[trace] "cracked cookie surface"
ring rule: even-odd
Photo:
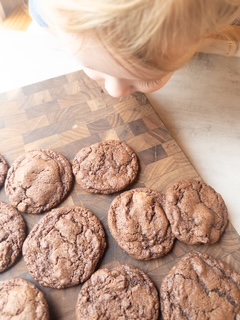
[[[112,235],[120,247],[135,259],[142,260],[148,260],[158,258],[167,254],[173,247],[175,237],[171,231],[171,227],[164,210],[165,202],[165,196],[162,194],[153,190],[145,188],[138,188],[123,192],[112,201],[108,214],[108,225]]]
[[[0,188],[3,185],[8,171],[8,165],[4,157],[0,154]]]
[[[11,166],[8,172],[5,185],[5,192],[12,206],[16,207],[21,212],[33,214],[38,214],[51,209],[59,204],[65,197],[71,188],[73,178],[71,164],[64,156],[52,150],[44,149],[40,150],[33,150],[26,153],[17,158]]]
[[[50,318],[48,306],[46,299],[44,295],[35,285],[28,281],[24,279],[20,278],[16,278],[7,280],[0,281],[0,320],[9,320],[13,319],[18,320],[49,320]]]
[[[141,270],[135,267],[128,265],[122,265],[111,270],[107,269],[100,269],[94,273],[88,281],[84,283],[79,293],[76,308],[76,320],[96,320],[100,319],[111,320],[121,319],[142,320],[157,320],[159,313],[159,296],[154,284],[148,276]]]
[[[226,228],[228,221],[228,211],[223,199],[220,194],[215,191],[212,187],[203,182],[192,179],[189,180],[179,181],[166,191],[166,213],[171,225],[173,232],[177,239],[191,245],[202,243],[207,243],[211,244],[218,241]]]
[[[127,144],[117,140],[109,140],[100,143],[94,144],[79,151],[74,158],[73,163],[73,172],[79,185],[88,192],[95,193],[109,194],[117,192],[124,189],[134,181],[137,175],[139,166],[136,154],[134,152]]]
[[[182,319],[201,320],[235,320],[240,318],[240,276],[226,264],[207,255],[197,252],[192,252],[183,258],[169,273],[162,281],[160,292],[161,298],[161,309],[164,320]]]
[[[14,264],[21,253],[23,243],[26,237],[26,225],[24,220],[20,213],[16,209],[9,205],[5,203],[0,201],[0,273],[6,270]]]
[[[94,271],[100,258],[101,258],[105,250],[106,246],[105,232],[98,218],[92,212],[85,208],[77,207],[64,207],[53,209],[44,216],[32,229],[26,239],[23,245],[23,256],[28,270],[34,279],[44,286],[55,288],[64,288],[74,286],[87,280]]]

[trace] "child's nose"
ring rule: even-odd
[[[136,91],[134,87],[128,80],[111,77],[106,77],[105,80],[105,88],[110,95],[116,98],[119,98],[123,96],[126,96]]]

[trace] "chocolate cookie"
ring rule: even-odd
[[[99,260],[102,256],[105,250],[106,245],[105,234],[104,230],[98,218],[91,212],[87,209],[82,207],[60,207],[62,208],[53,209],[44,216],[33,228],[27,237],[23,245],[23,254],[25,262],[30,273],[34,279],[44,286],[55,288],[62,288],[74,286],[85,281],[94,271]]]
[[[0,188],[3,185],[7,174],[8,169],[8,165],[5,159],[1,154],[0,156]]]
[[[145,188],[139,188],[127,191],[119,195],[112,202],[108,214],[108,223],[110,231],[119,246],[135,259],[144,260],[154,259],[165,255],[172,249],[175,238],[171,230],[170,224],[165,214],[164,208],[165,204],[165,196],[158,192]]]
[[[220,261],[216,260],[209,256],[198,252],[194,252],[187,255],[176,265],[162,281],[160,293],[161,297],[161,309],[164,320],[182,319],[203,320],[235,320],[240,318],[240,276],[227,265]]]
[[[23,243],[26,236],[26,225],[24,220],[21,215],[16,209],[5,203],[0,201],[0,272],[4,271],[14,264],[21,253]]]
[[[15,160],[8,172],[5,185],[5,191],[12,206],[16,207],[21,212],[33,214],[38,214],[51,209],[59,204],[64,198],[70,190],[71,188],[73,178],[71,164],[64,156],[54,151],[40,149],[42,150],[32,150],[22,155]]]
[[[73,172],[76,178],[77,183],[84,189],[89,192],[94,193],[110,194],[124,189],[134,181],[138,172],[138,162],[137,157],[133,150],[125,143],[115,140],[109,140],[81,149],[74,158],[73,163]]]
[[[158,293],[153,283],[147,275],[141,270],[129,265],[123,265],[112,270],[106,269],[101,269],[95,272],[87,282],[83,285],[78,297],[76,308],[76,320],[95,320],[99,319],[114,320],[118,319],[145,320],[157,320],[159,315],[159,308],[160,310]]]
[[[21,278],[16,278],[7,280],[3,281],[0,281],[0,320],[8,320],[12,319],[17,320],[49,320],[50,318],[48,305],[46,299],[44,295],[35,285],[28,281]]]
[[[171,225],[173,232],[177,239],[190,245],[202,243],[206,244],[207,243],[211,244],[217,242],[226,228],[228,220],[228,211],[223,199],[212,187],[203,182],[191,179],[192,180],[181,181],[176,183],[166,191],[166,213]]]

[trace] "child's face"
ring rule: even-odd
[[[74,55],[81,64],[82,64],[84,72],[93,80],[100,80],[104,81],[107,92],[114,97],[120,97],[125,96],[137,91],[148,93],[155,91],[163,87],[168,82],[172,75],[173,74],[162,74],[158,72],[154,72],[147,70],[141,70],[141,73],[146,75],[145,79],[132,74],[127,70],[115,61],[99,41],[92,39],[85,39],[82,43],[80,49],[75,47],[75,46],[69,49],[78,53]],[[153,79],[151,80],[145,80],[147,79]]]

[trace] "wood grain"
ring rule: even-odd
[[[79,149],[94,143],[109,139],[117,139],[125,141],[134,149],[138,156],[140,165],[140,174],[132,188],[139,187],[148,187],[163,192],[175,182],[180,179],[191,178],[201,178],[176,143],[147,99],[145,95],[137,94],[118,100],[107,95],[103,86],[96,82],[92,81],[81,71],[51,79],[15,90],[0,95],[0,135],[1,143],[0,152],[6,159],[10,165],[18,156],[27,151],[37,148],[50,148],[61,153],[71,161]],[[120,264],[129,263],[142,269],[151,277],[159,290],[162,279],[183,255],[193,250],[198,250],[209,254],[230,264],[240,274],[240,237],[230,223],[220,241],[216,244],[210,245],[188,246],[176,240],[173,251],[162,258],[146,262],[134,260],[119,248],[109,232],[107,224],[107,215],[109,206],[116,195],[93,195],[84,191],[75,183],[71,193],[60,206],[73,205],[83,205],[96,214],[102,222],[107,233],[108,249],[97,268],[107,267],[111,268]],[[0,275],[1,280],[16,277],[22,277],[33,282],[45,293],[50,306],[52,319],[71,320],[75,318],[75,304],[81,285],[71,288],[60,290],[42,287],[31,278],[21,257],[13,267]],[[42,218],[44,214],[37,216],[23,214],[29,231],[38,220]],[[0,192],[0,200],[8,203],[3,187]]]
[[[28,5],[24,4],[22,0],[18,0],[10,1],[12,0],[8,0],[3,3],[3,1],[1,1],[4,11],[6,17],[0,25],[0,30],[9,30],[26,31],[30,25],[32,21],[32,20],[28,12]]]

